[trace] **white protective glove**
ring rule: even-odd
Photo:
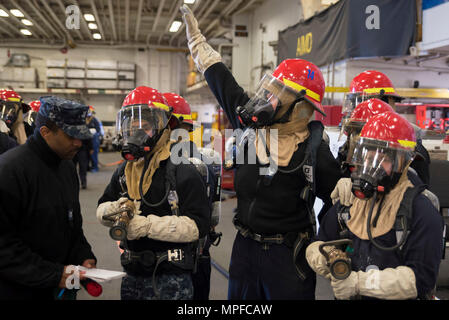
[[[5,122],[4,121],[0,119],[0,132],[8,134],[10,130],[7,126]]]
[[[387,300],[398,300],[413,299],[417,297],[416,280],[414,272],[411,268],[404,266],[400,266],[396,268],[388,268],[381,271],[377,269],[371,269],[366,272],[361,271],[357,272],[353,271],[347,279],[342,280],[338,280],[332,277],[331,284],[333,288],[336,299],[347,299],[358,294],[364,296]]]
[[[133,240],[147,236],[152,239],[161,241],[185,243],[198,240],[199,236],[199,231],[195,221],[186,216],[178,216],[172,215],[160,217],[151,214],[146,217],[135,215],[128,225],[127,233],[127,237],[129,240]]]
[[[331,276],[331,285],[333,289],[334,295],[337,299],[342,300],[347,300],[357,295],[359,292],[358,283],[359,285],[359,272],[352,271],[349,276],[349,277],[343,280],[339,280]]]
[[[199,72],[203,74],[210,66],[214,64],[222,61],[221,55],[216,51],[206,42],[206,38],[202,35],[200,30],[198,26],[198,22],[194,16],[192,12],[188,6],[184,4],[180,9],[182,14],[182,18],[185,24],[186,28],[186,34],[188,42],[188,46],[192,57]]]
[[[352,183],[350,178],[341,178],[337,183],[334,189],[331,194],[332,203],[335,204],[338,200],[344,206],[351,206],[355,198],[354,194],[352,192]]]
[[[112,226],[114,222],[109,220],[104,220],[102,216],[113,213],[118,211],[121,205],[125,202],[129,200],[128,198],[124,197],[123,197],[119,199],[119,200],[111,202],[112,201],[105,202],[100,204],[97,209],[96,213],[97,219],[101,224],[107,227],[112,227]]]
[[[319,246],[325,242],[321,241],[315,241],[308,246],[306,250],[306,259],[310,267],[318,274],[328,279],[331,277],[330,272],[326,259],[319,250]],[[330,252],[335,246],[328,246],[323,249],[327,252]]]

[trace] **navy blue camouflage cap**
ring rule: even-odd
[[[80,140],[91,139],[92,136],[86,123],[86,118],[90,107],[77,102],[53,96],[40,97],[41,106],[38,113],[52,121],[69,136]]]

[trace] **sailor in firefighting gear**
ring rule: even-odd
[[[404,98],[399,95],[393,85],[391,80],[383,73],[376,70],[367,70],[354,77],[350,84],[349,93],[345,94],[343,110],[344,118],[350,115],[350,114],[359,103],[372,98],[377,98],[387,103],[396,111],[397,111],[396,103],[401,102]],[[415,131],[415,135],[417,140],[417,145],[415,151],[417,155],[410,166],[412,168],[416,171],[419,177],[425,184],[429,185],[430,181],[430,170],[429,172],[430,158],[428,152],[422,143],[422,131],[417,125],[413,124],[412,125]],[[339,151],[344,153],[344,149]]]
[[[350,177],[351,171],[355,168],[350,165],[351,160],[348,154],[352,154],[354,148],[357,140],[363,127],[370,118],[376,115],[389,111],[394,112],[393,108],[385,102],[376,98],[372,98],[359,103],[357,106],[351,113],[350,117],[343,121],[341,132],[347,136],[345,144],[341,147],[337,158],[341,164],[341,168],[343,177],[338,181],[336,186],[331,195],[333,203],[340,201],[340,204],[346,206],[350,206],[354,198],[353,194],[351,191],[352,185]],[[341,150],[345,150],[343,156]]]
[[[192,274],[192,281],[194,292],[193,300],[208,300],[210,289],[210,278],[211,268],[209,248],[210,246],[208,242],[207,247],[201,247],[201,254],[199,257],[197,271]],[[167,105],[173,108],[173,123],[171,128],[174,130],[180,129],[191,133],[194,128],[190,105],[188,103],[183,97],[175,93],[168,92],[163,94],[163,95],[167,102]],[[187,158],[193,158],[195,153],[199,155],[197,147],[193,141],[184,139],[184,142],[180,135],[178,144],[184,144],[179,146],[179,153],[184,155]]]
[[[41,104],[40,100],[35,100],[29,103],[29,110],[23,115],[24,121],[25,130],[27,137],[28,137],[33,134],[36,127],[35,120],[40,108]]]
[[[222,163],[220,154],[212,149],[208,148],[198,148],[194,142],[192,134],[194,127],[190,106],[186,100],[180,95],[173,93],[163,93],[164,97],[167,101],[168,105],[173,108],[173,120],[172,129],[176,130],[179,129],[185,131],[174,135],[172,138],[178,137],[178,142],[171,152],[177,152],[187,158],[194,164],[201,174],[206,185],[211,215],[211,220],[210,230],[205,238],[200,239],[199,244],[199,250],[198,267],[196,272],[192,276],[194,291],[194,300],[209,300],[211,269],[211,259],[209,250],[212,244],[217,245],[220,241],[221,233],[216,233],[215,228],[219,221],[221,213],[221,179]]]
[[[139,203],[127,228],[127,239],[121,242],[121,247],[124,251],[121,256],[121,263],[127,274],[122,280],[121,298],[125,300],[156,299],[193,299],[193,291],[191,275],[195,268],[196,244],[199,238],[204,237],[208,231],[210,215],[205,187],[200,175],[193,165],[181,163],[175,166],[170,160],[170,150],[171,146],[169,122],[173,112],[163,97],[157,90],[146,87],[138,87],[128,94],[117,116],[116,128],[123,140],[122,155],[126,161],[116,170],[98,203],[97,218],[103,224],[110,227],[111,223],[102,217],[115,212],[128,198]]]
[[[18,146],[18,145],[17,141],[13,138],[9,136],[10,129],[8,127],[4,121],[0,119],[0,154],[1,154],[14,147]]]
[[[344,215],[338,212],[339,202],[325,215],[321,223],[317,241],[311,244],[307,249],[306,256],[311,267],[320,275],[330,280],[336,299],[372,298],[381,299],[428,299],[431,295],[436,283],[443,247],[443,221],[441,215],[428,198],[423,193],[424,185],[414,185],[409,178],[407,170],[415,155],[416,138],[414,130],[407,120],[393,112],[385,112],[369,119],[363,128],[351,155],[351,163],[355,168],[351,175],[353,193],[356,197],[349,211]],[[330,275],[326,260],[319,251],[319,246],[324,242],[348,237],[353,243],[345,249],[351,259],[352,271],[346,279],[339,280]]]
[[[24,144],[27,138],[23,121],[23,114],[29,111],[29,106],[23,102],[21,96],[15,91],[7,89],[0,89],[0,132],[4,133],[0,134],[1,140],[0,151],[3,150],[3,152],[16,145],[10,139],[6,139],[5,135],[8,134],[11,138],[15,140],[18,145]]]
[[[244,132],[236,142],[244,155],[242,163],[235,162],[235,187],[238,203],[234,224],[239,231],[234,242],[229,272],[228,299],[315,299],[316,277],[305,261],[305,248],[314,234],[313,226],[315,219],[312,209],[315,195],[323,199],[325,211],[331,206],[330,194],[340,176],[338,164],[322,138],[323,126],[318,122],[309,123],[315,109],[323,114],[321,104],[325,86],[321,71],[313,64],[301,59],[284,60],[273,73],[263,76],[253,99],[247,96],[222,61],[220,54],[209,45],[199,29],[197,21],[188,7],[184,5],[181,9],[186,27],[188,44],[192,57],[199,71],[204,74],[209,86],[226,114],[234,129],[243,128]],[[264,140],[261,128],[278,133],[278,138]],[[256,153],[257,163],[251,164],[248,158]],[[273,161],[278,170],[272,170]],[[259,173],[266,168],[264,174]]]

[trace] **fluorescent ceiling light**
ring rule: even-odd
[[[95,21],[95,17],[91,14],[84,14],[84,17],[86,21]]]
[[[169,30],[169,32],[177,32],[181,26],[183,24],[179,21],[173,21],[173,22]]]
[[[101,34],[99,33],[94,33],[93,36],[94,39],[98,40],[102,39]]]
[[[88,28],[93,30],[98,29],[98,28],[97,24],[93,23],[89,23],[88,26]]]
[[[1,9],[0,10],[0,17],[9,17],[8,13],[5,11]]]
[[[33,24],[30,20],[26,19],[23,19],[21,20],[23,24],[28,26],[32,26]]]
[[[184,0],[184,3],[187,4],[191,4],[195,3],[195,0]]]
[[[24,15],[20,10],[16,9],[11,9],[10,11],[14,16],[19,17],[24,17]]]
[[[30,36],[33,34],[28,30],[26,29],[20,29],[20,32],[25,35]]]

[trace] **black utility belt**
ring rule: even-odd
[[[290,232],[283,234],[263,235],[256,233],[252,231],[247,227],[242,224],[235,216],[232,222],[241,235],[246,238],[250,238],[260,243],[267,244],[284,244],[289,247],[293,247],[298,238],[298,234],[302,238],[310,238],[312,233],[306,232]]]
[[[175,266],[185,270],[193,270],[195,266],[195,261],[194,256],[191,250],[181,249],[172,249],[164,251],[156,251],[148,250],[136,252],[126,249],[125,249],[121,256],[121,263],[123,267],[131,266],[133,264],[137,264],[143,268],[144,270],[151,271],[157,268],[160,263],[167,262]]]

